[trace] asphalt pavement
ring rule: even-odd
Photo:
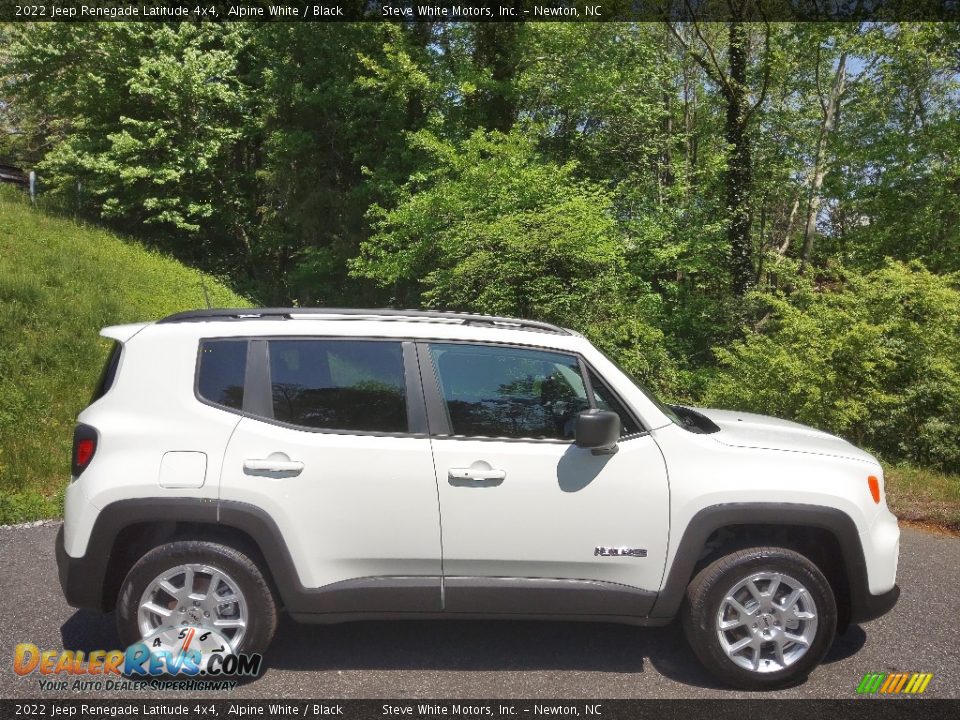
[[[676,622],[666,628],[642,628],[609,624],[511,621],[369,622],[334,625],[301,625],[285,618],[265,659],[266,671],[258,679],[241,683],[230,692],[190,693],[191,697],[238,698],[689,698],[758,697],[719,686],[699,665]],[[904,528],[898,579],[903,591],[899,604],[888,616],[850,629],[836,640],[826,660],[806,682],[771,695],[786,698],[851,698],[865,672],[933,672],[925,697],[960,699],[960,539]],[[43,650],[90,650],[119,648],[113,616],[72,609],[65,602],[59,589],[53,548],[58,522],[0,529],[0,698],[79,698],[75,691],[40,690],[38,673],[20,677],[12,671],[15,645],[29,641]],[[162,693],[126,692],[89,692],[88,698],[164,698]]]

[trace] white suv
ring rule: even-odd
[[[181,313],[154,323],[109,327],[101,333],[117,342],[91,405],[79,415],[63,527],[56,541],[60,580],[67,600],[74,606],[116,611],[120,637],[126,644],[185,625],[216,629],[236,651],[261,651],[271,640],[281,609],[302,622],[331,622],[386,618],[532,618],[665,624],[680,613],[692,648],[709,669],[730,685],[773,688],[801,679],[821,661],[839,630],[889,611],[896,601],[899,529],[885,502],[881,467],[873,457],[838,437],[794,423],[745,413],[662,405],[576,332],[538,322],[466,314],[391,310],[220,309]]]

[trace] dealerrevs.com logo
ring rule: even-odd
[[[261,654],[233,653],[228,642],[215,631],[201,627],[181,626],[163,630],[123,650],[66,651],[40,650],[35,644],[23,643],[16,646],[13,665],[15,673],[21,676],[37,673],[44,677],[40,679],[40,690],[110,690],[148,688],[193,689],[231,689],[236,682],[222,682],[229,677],[256,677],[262,669]],[[187,688],[183,687],[183,679],[193,680],[199,677],[212,680],[201,688],[194,682]],[[141,681],[165,677],[174,678],[174,682],[161,683],[153,681],[146,683]]]
[[[897,694],[916,695],[923,694],[933,677],[933,673],[921,673],[900,672],[896,673],[866,673],[855,691],[860,694],[897,695]]]

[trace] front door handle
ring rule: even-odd
[[[487,487],[500,485],[506,477],[506,471],[492,468],[487,463],[476,463],[472,466],[467,468],[449,468],[448,473],[448,479],[451,485],[463,485]]]
[[[273,453],[266,458],[260,459],[246,459],[243,463],[243,467],[246,472],[250,474],[281,475],[285,477],[298,475],[303,471],[304,466],[303,462],[297,461],[293,461],[284,453]]]

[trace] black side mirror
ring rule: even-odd
[[[576,418],[575,429],[575,444],[580,447],[591,449],[594,455],[613,454],[617,452],[617,445],[621,432],[621,423],[619,415],[610,411],[591,409],[579,413]]]

